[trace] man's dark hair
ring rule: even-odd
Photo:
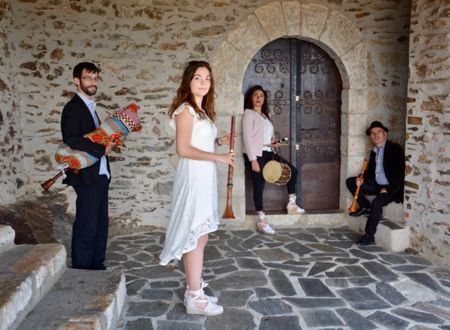
[[[100,69],[94,64],[90,62],[81,62],[76,65],[73,70],[73,78],[77,78],[81,79],[81,77],[83,70],[86,70],[87,72],[96,73],[100,73]]]

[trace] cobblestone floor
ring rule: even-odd
[[[359,237],[347,228],[304,228],[298,229],[280,230],[276,236],[263,236],[251,230],[231,231],[219,231],[211,235],[206,250],[203,278],[209,282],[208,293],[219,297],[219,301],[224,307],[224,312],[221,316],[210,317],[186,315],[182,300],[185,284],[181,263],[171,268],[159,266],[158,259],[165,233],[159,231],[116,237],[109,244],[107,266],[111,268],[122,267],[126,275],[128,294],[127,304],[117,329],[283,329],[450,329],[450,270],[433,264],[423,258],[405,253],[392,253],[378,246],[359,247],[352,243]]]

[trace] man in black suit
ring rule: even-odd
[[[73,97],[65,106],[62,113],[61,126],[63,140],[70,148],[87,152],[100,160],[93,165],[80,170],[77,175],[68,170],[67,177],[63,182],[73,187],[77,195],[76,204],[76,218],[73,225],[71,254],[73,268],[83,269],[102,270],[106,269],[104,265],[108,233],[109,220],[108,213],[108,192],[110,180],[110,170],[107,156],[111,151],[112,145],[105,146],[92,142],[83,136],[99,127],[100,121],[95,110],[96,103],[90,98],[96,94],[100,71],[94,63],[83,62],[76,65],[73,70],[73,78],[76,85],[77,91]]]
[[[346,180],[347,187],[353,195],[359,185],[360,191],[358,199],[359,209],[355,212],[349,214],[353,216],[369,215],[365,229],[365,235],[356,243],[362,245],[367,245],[376,243],[374,237],[378,223],[382,216],[382,208],[390,203],[394,201],[398,203],[403,201],[405,167],[405,156],[401,146],[386,139],[389,130],[380,121],[373,121],[366,132],[374,146],[371,152],[368,167],[362,180],[357,177],[351,177]],[[371,204],[364,195],[376,195]]]

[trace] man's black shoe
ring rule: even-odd
[[[354,212],[350,212],[349,215],[355,217],[357,217],[363,215],[369,215],[370,213],[370,209],[364,208],[360,208],[360,209]]]
[[[367,235],[365,235],[356,243],[359,245],[371,245],[375,244],[375,242],[374,238]]]

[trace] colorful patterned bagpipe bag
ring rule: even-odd
[[[101,126],[83,137],[90,139],[93,142],[105,145],[111,143],[120,146],[126,138],[130,132],[135,132],[140,131],[142,127],[140,121],[137,111],[139,107],[133,103],[115,112],[105,119]],[[96,163],[98,159],[86,152],[72,149],[66,144],[62,144],[57,151],[55,157],[56,162],[59,164],[57,168],[60,172],[53,178],[40,185],[47,191],[53,183],[61,176],[65,177],[64,171],[68,169],[76,171],[91,166]]]

